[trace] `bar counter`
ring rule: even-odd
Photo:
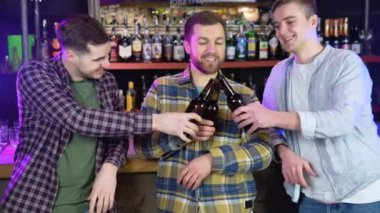
[[[130,159],[128,159],[126,163],[119,169],[119,173],[137,173],[156,172],[158,167],[158,161],[154,160],[146,160],[134,158]],[[15,149],[14,147],[8,146],[0,153],[0,178],[4,178],[5,179],[10,178],[13,168],[13,161]]]

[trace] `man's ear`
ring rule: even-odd
[[[187,54],[190,54],[190,48],[191,50],[190,46],[190,43],[186,40],[184,40],[184,47]]]
[[[318,16],[317,15],[314,15],[310,16],[309,20],[312,26],[316,28],[318,24]]]
[[[67,49],[66,52],[68,60],[72,61],[77,59],[77,54],[75,53],[76,52],[70,49]]]

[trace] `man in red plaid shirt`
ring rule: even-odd
[[[159,131],[177,136],[185,141],[189,141],[185,134],[195,135],[199,128],[189,120],[203,121],[198,115],[185,113],[141,114],[123,112],[123,103],[119,96],[117,84],[112,74],[103,71],[109,64],[108,57],[110,49],[109,38],[101,24],[94,19],[87,16],[80,15],[62,21],[56,33],[62,49],[61,54],[53,59],[45,61],[34,61],[23,66],[19,72],[17,82],[17,86],[20,120],[20,143],[16,151],[14,170],[2,201],[3,207],[6,212],[36,212],[40,213],[51,212],[104,212],[112,210],[116,185],[116,178],[117,168],[123,164],[127,154],[127,144],[123,139],[130,135]]]

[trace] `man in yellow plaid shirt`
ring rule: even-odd
[[[159,212],[203,212],[207,213],[220,212],[227,213],[252,212],[256,189],[255,181],[252,176],[252,172],[266,169],[272,158],[272,152],[269,143],[269,135],[266,129],[258,131],[252,135],[244,134],[232,120],[231,112],[227,106],[227,99],[225,94],[221,92],[218,102],[219,110],[216,124],[208,120],[204,120],[199,125],[199,131],[192,134],[192,142],[186,143],[176,137],[157,132],[136,138],[137,153],[146,158],[160,158],[159,167],[157,174],[157,202]],[[176,75],[159,78],[152,85],[144,101],[142,108],[142,113],[184,112],[192,99],[196,98],[210,79],[222,74],[219,68],[224,61],[226,48],[225,41],[225,23],[221,18],[210,12],[205,11],[193,14],[187,21],[185,26],[184,45],[186,51],[190,56],[190,63],[187,69]],[[228,80],[233,89],[251,102],[258,101],[254,92],[247,87],[232,81]]]

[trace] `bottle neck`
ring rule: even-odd
[[[219,75],[218,78],[221,87],[226,94],[228,96],[232,96],[236,94],[230,85],[227,81],[225,77],[221,75]]]
[[[202,99],[206,99],[206,100],[210,97],[216,81],[212,78],[211,78],[205,87],[201,92],[200,96],[198,96]]]

